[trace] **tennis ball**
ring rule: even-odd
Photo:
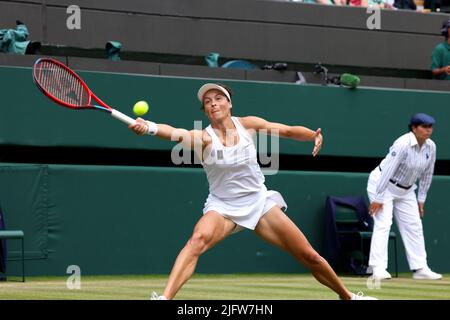
[[[138,116],[141,116],[147,113],[149,108],[148,103],[144,101],[139,101],[134,105],[133,110],[134,114]]]

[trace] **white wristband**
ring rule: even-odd
[[[156,135],[158,131],[158,127],[156,123],[150,121],[146,121],[147,123],[148,129],[147,134],[152,135]]]

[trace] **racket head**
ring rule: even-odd
[[[93,95],[98,100],[81,78],[73,71],[61,62],[57,60],[49,58],[40,58],[35,63],[33,67],[33,79],[38,88],[49,98],[62,106],[74,109],[102,109],[110,112],[112,109],[105,104],[101,107],[92,104],[91,102]]]

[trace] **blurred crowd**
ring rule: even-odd
[[[287,1],[315,4],[345,6],[366,7],[397,10],[396,9],[412,10],[421,12],[440,11],[441,2],[446,0],[289,0]]]

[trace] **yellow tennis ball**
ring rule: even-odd
[[[133,110],[134,114],[138,116],[141,116],[147,113],[149,108],[148,103],[144,101],[139,101],[134,105]]]

